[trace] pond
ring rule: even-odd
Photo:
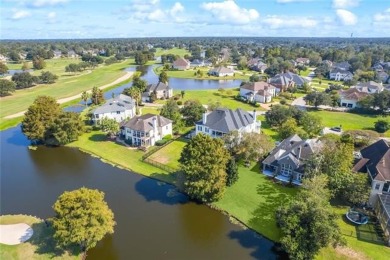
[[[88,253],[88,259],[275,259],[279,257],[274,251],[274,243],[249,230],[245,230],[229,222],[228,217],[206,206],[192,202],[184,195],[175,191],[173,186],[126,171],[116,168],[76,149],[64,147],[56,148],[40,147],[36,150],[28,150],[29,142],[21,132],[19,126],[1,132],[1,183],[0,214],[30,214],[44,219],[53,216],[52,206],[60,194],[66,191],[86,187],[105,191],[107,204],[113,210],[117,224],[113,235],[105,237],[97,246]]]

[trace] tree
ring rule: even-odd
[[[220,199],[223,195],[226,184],[226,166],[230,156],[228,152],[224,147],[224,144],[222,140],[218,138],[213,138],[207,135],[202,134],[198,134],[184,147],[179,160],[184,176],[184,190],[191,198],[205,202],[211,202]]]
[[[58,118],[61,113],[61,109],[59,105],[54,98],[47,96],[38,96],[33,103],[28,109],[22,121],[22,126],[21,124],[22,131],[27,137],[30,140],[34,142],[43,143],[45,142],[46,135],[46,131],[52,124],[56,118]]]
[[[316,108],[321,105],[330,105],[331,103],[331,99],[329,95],[323,92],[311,92],[304,97],[304,99],[308,104],[316,106],[314,107]]]
[[[252,74],[249,79],[250,82],[258,82],[260,79],[260,75],[256,74]]]
[[[141,79],[139,73],[136,73],[133,77],[133,82],[132,86],[133,88],[137,88],[141,93],[145,92],[145,91],[147,87],[147,82],[145,80]]]
[[[379,133],[383,133],[389,130],[390,128],[390,123],[388,121],[384,120],[379,120],[375,122],[375,130]]]
[[[48,71],[44,72],[42,70],[40,77],[39,75],[39,79],[40,83],[49,84],[51,84],[55,82],[58,78],[58,76]]]
[[[93,87],[91,96],[91,100],[94,105],[98,105],[104,102],[104,100],[103,91],[100,89],[96,87]]]
[[[0,74],[7,74],[9,69],[8,68],[4,63],[0,62]]]
[[[218,101],[213,102],[212,100],[209,100],[209,103],[207,105],[207,109],[208,111],[212,111],[216,110],[216,109],[221,107],[221,103]]]
[[[125,88],[122,93],[125,95],[129,96],[133,99],[135,100],[136,104],[136,106],[140,103],[141,99],[141,93],[139,89],[134,87],[129,87],[131,88]]]
[[[279,126],[283,123],[289,118],[292,117],[298,121],[298,123],[301,119],[305,112],[302,111],[293,106],[291,107],[280,105],[273,105],[271,109],[266,112],[265,117],[268,124],[272,126]]]
[[[177,124],[181,119],[180,109],[175,100],[171,99],[170,99],[161,107],[160,114],[160,115],[173,121],[173,125]]]
[[[187,126],[191,126],[193,125],[202,118],[202,114],[207,111],[206,110],[201,103],[197,100],[189,100],[185,102],[183,107],[180,111],[184,118]]]
[[[168,76],[166,72],[164,71],[162,71],[159,76],[159,82],[161,82],[165,84],[169,83],[168,82]]]
[[[310,180],[304,180],[303,188],[293,200],[278,209],[276,214],[277,222],[282,232],[282,237],[281,241],[282,247],[289,255],[291,259],[313,259],[320,249],[331,244],[335,246],[342,243],[341,233],[337,223],[337,215],[333,213],[332,209],[329,203],[329,192],[326,187],[327,185],[327,178],[324,176],[317,176]]]
[[[319,135],[321,132],[323,128],[322,121],[320,117],[315,115],[312,115],[307,113],[302,117],[301,122],[301,124],[303,129],[311,138]]]
[[[23,72],[19,73],[15,73],[11,78],[13,82],[15,82],[17,90],[18,89],[28,88],[34,86],[35,83],[37,83],[38,79],[37,77],[33,76],[28,72]]]
[[[11,92],[14,92],[16,88],[16,84],[14,82],[4,79],[0,79],[0,96],[3,97],[11,94]]]
[[[239,144],[239,153],[238,155],[246,161],[257,161],[263,157],[271,151],[274,145],[270,138],[266,135],[253,132],[249,132],[251,133],[243,133],[242,135],[242,139]]]
[[[22,70],[25,71],[29,70],[30,68],[30,64],[28,62],[24,62],[22,66]]]
[[[52,145],[57,146],[64,145],[71,142],[76,141],[80,135],[84,132],[84,124],[80,117],[78,113],[72,112],[61,112],[58,117],[54,119],[53,123],[46,129],[45,134],[45,139],[44,141],[46,145]]]
[[[306,82],[302,85],[302,89],[304,93],[310,93],[312,91],[312,87]]]
[[[88,100],[91,96],[88,92],[84,91],[83,93],[82,91],[81,98],[85,103],[85,107],[86,106],[88,105],[87,101],[88,103]]]
[[[100,120],[100,127],[103,132],[107,132],[111,137],[116,135],[119,131],[119,126],[118,122],[114,119],[110,119],[106,117],[104,117],[104,118]]]
[[[183,90],[181,90],[181,97],[183,100],[185,93],[185,91]]]
[[[235,157],[231,157],[228,162],[226,168],[227,179],[226,180],[226,184],[228,187],[233,185],[237,181],[239,177],[238,172],[238,167],[234,158]]]
[[[33,59],[33,68],[37,70],[40,70],[46,67],[46,64],[43,58],[37,58]]]
[[[77,190],[69,191],[65,191],[57,200],[53,206],[56,215],[51,219],[54,230],[55,231],[54,236],[60,246],[67,247],[74,245],[79,245],[84,252],[84,258],[88,250],[96,246],[97,242],[103,239],[106,234],[113,234],[115,223],[113,213],[104,200],[104,193],[98,190],[88,189],[83,187]]]
[[[363,205],[368,201],[370,193],[370,187],[369,182],[368,175],[364,173],[351,173],[351,177],[349,178],[349,182],[347,182],[346,186],[343,190],[342,194],[342,198],[353,205],[360,206],[358,205]]]
[[[295,119],[293,118],[288,118],[285,122],[281,124],[278,130],[279,136],[282,139],[284,139],[292,135],[297,133],[298,135],[299,128]]]

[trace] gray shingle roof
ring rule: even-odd
[[[366,166],[370,172],[373,179],[382,181],[386,181],[390,180],[390,146],[382,139],[361,150],[360,152],[363,158],[370,160],[366,164]]]
[[[95,114],[101,114],[115,112],[120,111],[118,112],[123,112],[127,110],[130,110],[134,108],[135,104],[134,100],[131,97],[121,94],[118,96],[108,100],[102,105],[95,109],[92,113]]]
[[[270,80],[271,83],[274,83],[284,85],[288,85],[290,81],[292,81],[297,85],[302,85],[306,82],[308,82],[308,80],[294,73],[289,72],[285,72],[287,73],[278,74],[272,78]]]
[[[209,71],[212,73],[233,73],[234,71],[228,68],[224,67],[219,67],[215,68]]]
[[[232,131],[237,130],[248,125],[252,124],[254,121],[253,115],[252,115],[245,111],[241,109],[232,110],[224,108],[218,108],[207,115],[206,122],[204,125],[211,129],[224,133],[228,133]],[[202,120],[196,123],[199,125],[203,125]]]
[[[121,127],[125,127],[129,128],[133,130],[140,131],[148,132],[152,130],[153,128],[153,121],[156,120],[157,127],[163,127],[173,122],[171,120],[159,115],[147,114],[145,114],[145,115],[133,117],[133,118],[121,124]]]
[[[168,90],[169,88],[165,83],[159,82],[156,84],[149,84],[147,87],[147,92],[159,91],[164,90]]]

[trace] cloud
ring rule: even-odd
[[[49,12],[47,16],[48,19],[55,19],[56,17],[56,12]]]
[[[31,13],[29,11],[23,10],[15,10],[12,12],[14,12],[12,16],[11,15],[11,19],[16,20],[18,20],[31,16]]]
[[[375,14],[373,18],[374,22],[390,22],[390,8],[387,9],[383,12]]]
[[[355,25],[357,23],[357,19],[356,14],[355,16],[352,12],[342,9],[338,9],[337,8],[336,13],[339,19],[343,25]]]
[[[287,16],[271,15],[267,15],[262,21],[266,26],[272,29],[285,28],[311,28],[317,26],[318,22],[318,21],[312,18],[308,17],[295,17]]]
[[[170,8],[170,13],[173,17],[174,16],[179,13],[184,11],[184,7],[181,3],[177,2],[172,6],[171,10]]]
[[[174,3],[174,4],[171,8],[163,9],[158,7],[159,0],[148,0],[144,1],[138,0],[134,0],[131,5],[125,7],[120,11],[122,18],[125,18],[135,22],[147,21],[165,23],[173,23],[171,22],[183,23],[189,20],[183,15],[185,9],[183,5],[179,2]],[[127,15],[130,14],[130,17]]]
[[[257,20],[260,16],[258,12],[254,9],[247,9],[239,7],[233,0],[227,0],[223,2],[214,2],[202,3],[201,8],[211,13],[213,17],[220,22],[235,24],[247,24]]]
[[[60,4],[63,4],[69,1],[67,0],[34,0],[36,1],[31,1],[33,2],[28,4],[34,7],[38,7],[53,6]]]
[[[310,2],[315,0],[276,0],[277,3],[281,3],[283,4],[287,3],[302,2]]]
[[[355,7],[359,5],[360,0],[333,0],[333,7],[336,8],[340,8],[342,9],[350,7]]]

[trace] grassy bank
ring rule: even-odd
[[[169,54],[178,55],[181,57],[183,57],[187,54],[189,55],[191,54],[188,50],[180,48],[178,48],[174,47],[176,48],[167,49],[167,50],[160,48],[156,48],[155,58],[156,57],[158,57],[164,54],[165,55]]]
[[[53,233],[52,229],[47,227],[43,220],[31,216],[21,215],[6,215],[4,216],[0,216],[0,224],[3,225],[12,224],[25,223],[31,226],[34,232],[32,237],[27,241],[18,245],[8,245],[0,244],[0,259],[59,259],[63,260],[74,259],[80,259],[79,255],[71,255],[67,252],[64,252],[54,248],[55,242],[52,237]]]

